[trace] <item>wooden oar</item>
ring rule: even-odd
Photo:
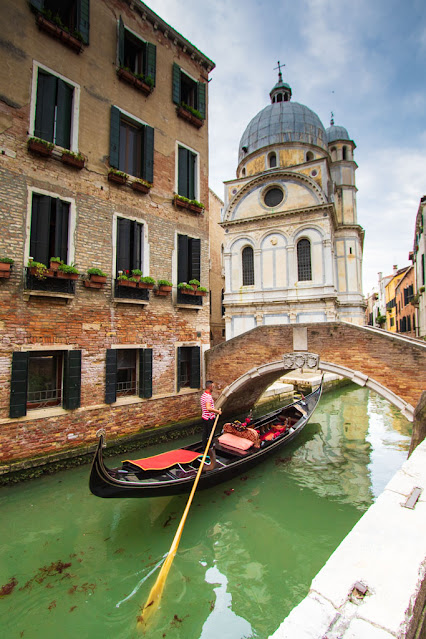
[[[185,523],[198,483],[204,464],[213,436],[219,416],[218,414],[213,425],[196,477],[183,514],[168,554],[163,564],[156,581],[150,592],[149,596],[140,616],[137,618],[137,627],[146,626],[148,620],[156,610],[160,602],[166,579],[170,569],[179,544]]]

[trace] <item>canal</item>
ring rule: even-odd
[[[312,579],[407,457],[412,426],[392,406],[371,391],[350,385],[323,395],[320,405],[298,441],[246,475],[209,490],[196,494],[159,608],[145,636],[153,638],[184,639],[267,639],[293,607],[306,596]],[[10,639],[132,639],[143,635],[136,629],[136,619],[155,580],[159,563],[171,544],[187,498],[101,500],[88,493],[88,466],[0,490],[0,602],[1,636]],[[164,445],[131,455],[136,458],[164,450]]]

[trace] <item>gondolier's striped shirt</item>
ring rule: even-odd
[[[216,414],[212,412],[207,410],[206,405],[208,399],[212,408],[214,408],[214,401],[212,396],[210,393],[204,392],[202,395],[200,400],[202,413],[202,419],[206,420],[209,419],[214,419]]]

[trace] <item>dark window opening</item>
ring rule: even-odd
[[[139,123],[123,115],[117,107],[111,106],[111,113],[110,142],[110,155],[109,162],[111,166],[131,175],[145,180],[151,183],[153,182],[154,142],[154,129],[150,126]]]
[[[43,263],[48,266],[51,257],[60,257],[66,264],[68,260],[69,211],[70,204],[59,199],[43,195],[33,193],[32,200],[32,207],[30,241],[30,254],[34,261]]]
[[[349,254],[352,254],[352,247],[350,247],[349,250]]]
[[[120,122],[120,138],[119,161],[119,170],[136,177],[142,177],[142,158],[144,154],[143,143],[143,133],[141,127],[130,122],[122,118]]]
[[[181,75],[181,102],[195,109],[199,108],[198,107],[197,96],[197,83],[185,74],[183,72]]]
[[[180,146],[178,148],[178,194],[191,200],[196,198],[197,159],[197,155],[188,149]]]
[[[252,247],[248,246],[243,249],[242,254],[242,282],[243,286],[250,286],[254,285],[254,255]]]
[[[135,221],[122,218],[118,218],[117,223],[117,245],[116,266],[117,276],[120,270],[126,275],[131,275],[132,269],[138,269],[142,270],[143,258],[143,249],[144,231],[143,224]]]
[[[281,102],[283,101],[283,97],[281,93],[280,93],[278,94],[277,95],[277,102]]]
[[[277,157],[275,152],[273,152],[269,154],[268,158],[269,164],[269,168],[275,168],[277,165]]]
[[[179,347],[177,354],[177,388],[178,392],[182,388],[200,388],[200,347],[196,346],[194,347]]]
[[[45,72],[39,69],[38,72],[34,136],[58,145],[64,148],[70,149],[71,143],[71,131],[74,89],[73,87],[54,75]]]
[[[282,201],[284,197],[284,193],[281,189],[276,187],[272,187],[266,192],[264,196],[264,201],[267,207],[273,207],[279,205]]]
[[[306,155],[306,160],[309,161],[314,160],[314,156],[313,152],[309,151],[308,151]]]
[[[146,71],[146,49],[147,51],[146,43],[142,41],[126,30],[124,30],[124,53],[123,66],[129,69],[135,74],[145,75]]]
[[[308,281],[312,279],[311,256],[311,245],[308,239],[303,239],[298,242],[297,247],[298,275],[298,281]]]
[[[67,27],[71,33],[78,29],[78,18],[77,14],[79,7],[79,0],[44,0],[44,9],[49,17],[51,16],[54,21],[58,22],[60,21],[59,26]]]
[[[205,119],[206,115],[206,84],[203,82],[198,82],[189,77],[176,63],[173,63],[173,70],[172,95],[173,102],[179,106],[183,104],[194,109],[198,112],[202,119]]]
[[[342,159],[345,160],[347,159],[347,148],[348,147],[344,146],[342,148]]]
[[[117,367],[116,390],[117,396],[135,395],[137,390],[137,383],[136,350],[125,349],[123,350],[117,350]]]
[[[27,405],[27,409],[41,408],[51,406],[60,405],[62,401],[62,374],[63,362],[62,353],[30,353],[28,360],[28,372]]]

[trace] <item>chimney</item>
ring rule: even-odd
[[[398,266],[397,265],[393,265],[393,273],[394,277],[396,275],[398,270]]]

